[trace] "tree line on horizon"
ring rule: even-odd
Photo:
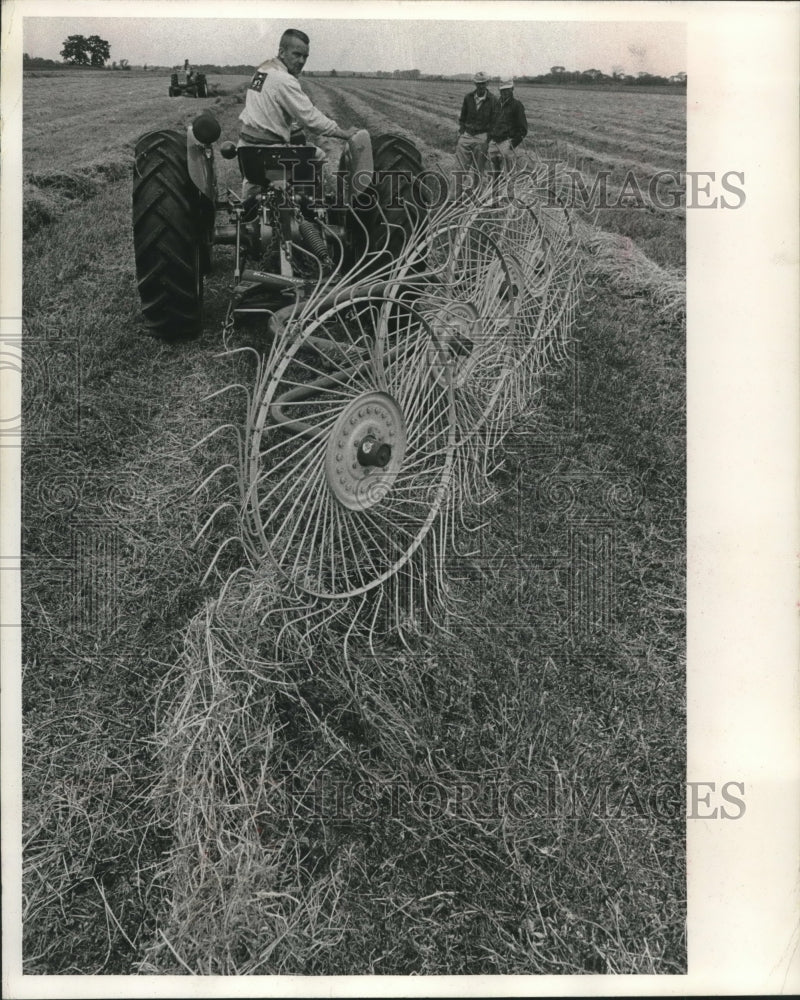
[[[621,67],[616,67],[610,75],[596,69],[570,71],[561,66],[551,67],[549,73],[536,75],[521,75],[514,78],[517,83],[536,84],[595,84],[670,85],[685,85],[687,81],[687,73],[682,71],[668,77],[641,71],[636,74],[626,74]],[[425,74],[417,69],[386,71],[333,70],[304,71],[303,76],[434,80],[471,82],[473,73],[445,74]],[[499,74],[488,77],[489,83],[499,83],[502,78]]]
[[[23,69],[119,69],[169,73],[182,64],[182,59],[171,66],[155,65],[130,65],[126,58],[106,66],[110,56],[110,47],[107,42],[97,36],[86,37],[78,35],[66,39],[61,54],[64,58],[61,62],[23,54]],[[562,66],[554,66],[545,74],[517,76],[516,82],[522,84],[596,85],[601,84],[619,84],[639,86],[668,85],[686,86],[687,74],[682,71],[668,77],[641,71],[634,75],[625,73],[624,68],[616,66],[610,75],[593,68],[585,70],[568,70]],[[472,73],[447,74],[426,74],[417,69],[386,71],[382,70],[358,71],[333,69],[305,71],[304,77],[336,77],[471,82]],[[257,67],[249,64],[224,65],[213,64],[192,64],[195,70],[207,74],[251,76]],[[489,76],[489,83],[499,83],[501,76]]]

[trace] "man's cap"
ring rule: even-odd
[[[509,77],[510,78],[505,78],[500,81],[499,86],[499,90],[508,89],[513,89],[514,85],[514,79]]]
[[[483,71],[477,71],[473,77],[473,82],[477,84],[482,83],[489,83],[489,78]]]

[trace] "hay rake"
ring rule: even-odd
[[[526,186],[510,197],[487,184],[466,201],[448,202],[408,221],[407,239],[400,255],[370,272],[367,256],[271,318],[272,346],[260,367],[249,409],[240,480],[242,537],[252,567],[269,566],[311,630],[327,617],[345,620],[348,636],[392,631],[401,637],[415,626],[421,614],[437,623],[460,615],[445,570],[448,554],[458,550],[458,525],[468,528],[470,516],[490,494],[489,477],[497,462],[496,450],[518,417],[534,405],[542,374],[563,359],[580,283],[579,257],[563,210],[545,211]]]
[[[253,209],[233,198],[218,202],[210,147],[220,130],[202,116],[189,128],[185,161],[173,133],[151,133],[137,144],[134,196],[134,234],[145,315],[156,332],[197,333],[203,266],[215,241],[235,244],[234,287],[223,334],[228,353],[239,351],[231,342],[235,319],[246,314],[268,318],[269,344],[258,356],[244,434],[239,437],[238,497],[219,506],[200,534],[208,530],[220,509],[234,507],[247,565],[253,605],[307,636],[336,618],[346,623],[346,635],[395,631],[402,637],[422,613],[436,622],[458,612],[445,572],[446,556],[458,548],[457,524],[470,529],[472,516],[490,494],[497,449],[518,418],[534,406],[544,372],[563,361],[581,282],[580,256],[570,214],[532,166],[454,197],[427,197],[418,153],[406,139],[386,135],[367,145],[368,184],[348,174],[348,204],[327,204],[311,167],[313,146],[237,151],[244,176],[262,187]],[[171,244],[152,250],[164,213],[155,214],[164,180],[172,222]],[[188,307],[171,302],[165,313],[162,291],[179,285]],[[294,187],[279,154],[307,171]],[[226,209],[233,224],[214,228],[210,206]],[[188,266],[177,270],[171,264],[177,244]],[[198,220],[190,213],[196,188],[201,194]],[[213,571],[228,540],[217,551],[208,572]],[[403,183],[385,183],[392,170]],[[230,142],[222,156],[238,155]],[[283,184],[277,183],[275,168],[282,166]]]

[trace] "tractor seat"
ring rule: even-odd
[[[308,185],[315,186],[317,182],[317,164],[313,161],[317,149],[312,145],[286,145],[277,144],[258,146],[239,146],[237,150],[238,160],[242,174],[248,182],[265,188],[274,182],[288,180],[294,185]]]

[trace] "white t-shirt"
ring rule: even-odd
[[[239,118],[243,126],[268,131],[279,136],[288,144],[290,137],[290,123],[295,121],[322,135],[332,135],[339,129],[338,124],[317,109],[302,89],[297,78],[290,74],[282,61],[277,57],[263,63],[257,70],[246,93],[245,107]]]

